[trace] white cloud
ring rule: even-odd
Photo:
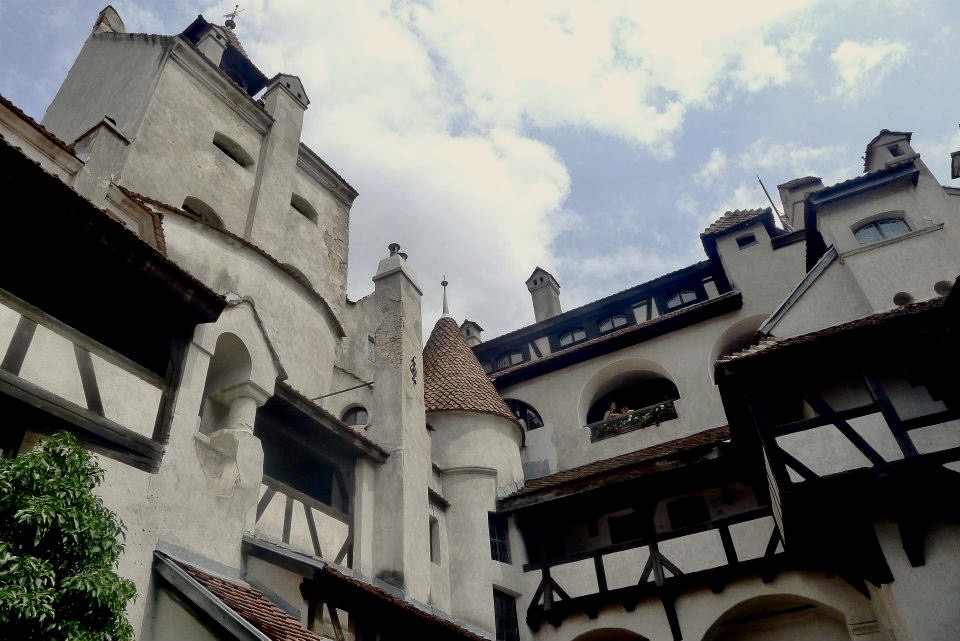
[[[454,314],[478,319],[493,334],[528,322],[530,302],[522,281],[536,264],[548,266],[557,235],[578,217],[566,204],[571,185],[569,172],[558,154],[530,131],[568,126],[607,135],[668,160],[691,107],[710,108],[723,86],[732,82],[749,92],[784,84],[809,49],[800,36],[776,41],[770,30],[817,0],[791,0],[785,4],[746,0],[720,6],[709,2],[660,6],[653,21],[647,8],[625,1],[594,3],[547,1],[466,3],[443,0],[427,3],[380,0],[319,5],[309,0],[274,3],[249,0],[237,31],[252,59],[269,75],[279,71],[299,74],[313,103],[305,118],[304,140],[357,187],[361,194],[353,208],[349,291],[355,298],[370,290],[369,278],[389,241],[401,242],[425,288],[424,317],[431,320],[439,310],[439,279],[446,272]],[[601,276],[603,258],[588,257],[568,269]],[[209,18],[227,13],[233,4],[223,0],[203,11]],[[718,155],[706,175],[719,175],[725,162]],[[676,266],[672,261],[646,262],[648,268]],[[639,265],[624,252],[620,265]]]
[[[854,150],[845,145],[808,146],[790,142],[780,142],[765,138],[760,138],[751,143],[740,155],[740,167],[754,173],[771,172],[780,182],[807,175],[816,175],[824,178],[826,184],[851,177],[860,172],[855,164],[850,163],[857,156]]]
[[[716,181],[727,166],[728,160],[723,151],[718,148],[713,148],[707,161],[696,175],[696,179],[704,183],[710,184]]]
[[[875,89],[884,76],[905,58],[907,51],[906,46],[899,42],[878,39],[868,43],[847,40],[841,43],[831,55],[838,78],[833,92],[836,97],[854,100],[868,93],[871,88]]]

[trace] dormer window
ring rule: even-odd
[[[316,223],[318,218],[318,213],[302,195],[292,193],[290,205],[292,210],[313,222]]]
[[[524,359],[523,353],[519,351],[516,351],[498,358],[495,364],[495,369],[502,369],[512,365],[522,363]]]
[[[237,164],[243,167],[248,167],[253,165],[254,161],[251,155],[245,151],[239,143],[221,132],[216,132],[213,139],[212,144]]]
[[[604,332],[623,326],[627,324],[627,317],[623,314],[618,314],[601,320],[598,324],[599,331]]]
[[[560,335],[559,339],[559,343],[561,347],[569,346],[586,338],[586,333],[582,328],[578,328]]]
[[[674,294],[667,299],[666,303],[667,309],[673,309],[697,300],[697,296],[695,292],[691,290],[686,290]]]
[[[862,225],[855,229],[854,235],[861,245],[868,245],[901,236],[911,231],[910,227],[902,217],[891,217],[872,221]]]

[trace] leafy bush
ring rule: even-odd
[[[62,433],[47,439],[36,449],[15,459],[0,460],[0,639],[23,641],[126,641],[133,638],[133,629],[124,617],[124,607],[137,593],[132,582],[117,575],[114,569],[123,549],[124,526],[92,491],[102,481],[104,471],[70,434]]]

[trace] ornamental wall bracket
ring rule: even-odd
[[[418,371],[416,363],[416,358],[411,356],[410,366],[409,371],[410,369],[412,382],[415,386],[417,383]]]

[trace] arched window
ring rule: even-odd
[[[240,338],[231,333],[223,333],[218,338],[213,355],[208,366],[200,412],[201,421],[200,428],[201,433],[209,434],[225,427],[231,427],[226,424],[230,410],[230,403],[223,398],[223,392],[249,380],[252,369],[252,361],[248,350]]]
[[[691,290],[685,290],[674,294],[667,299],[666,303],[667,309],[672,309],[694,301],[697,299],[697,294]]]
[[[221,218],[212,207],[198,198],[189,195],[184,201],[182,205],[182,209],[206,222],[211,225],[220,229],[224,229],[225,227]]]
[[[606,332],[619,327],[623,326],[627,324],[627,317],[623,314],[618,314],[601,320],[598,324],[599,330],[602,332]]]
[[[536,410],[531,406],[521,401],[506,398],[505,402],[515,416],[521,423],[527,431],[537,429],[543,426],[542,419]]]
[[[495,365],[495,369],[502,369],[511,365],[518,364],[524,361],[523,353],[519,351],[516,351],[511,353],[504,355],[497,359]]]
[[[911,231],[910,227],[902,217],[892,217],[872,221],[862,225],[855,230],[854,234],[856,238],[861,245],[868,245],[903,235]]]
[[[582,328],[578,328],[560,335],[559,339],[559,343],[561,347],[567,346],[583,340],[586,338],[586,333]]]
[[[303,196],[294,193],[292,194],[290,204],[292,209],[297,213],[303,216],[316,224],[318,217],[318,213]]]
[[[246,152],[240,144],[231,138],[220,132],[216,132],[212,141],[213,145],[235,162],[242,167],[248,167],[254,165],[254,160],[250,154]]]
[[[601,388],[587,413],[586,419],[588,424],[603,420],[605,414],[613,403],[620,413],[625,407],[632,411],[649,408],[658,404],[678,399],[680,396],[676,385],[670,380],[649,372],[636,372],[623,375]]]
[[[362,426],[369,423],[369,417],[366,408],[360,406],[356,406],[346,410],[343,414],[342,419],[343,423],[353,426]]]

